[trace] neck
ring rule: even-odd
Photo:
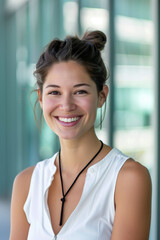
[[[61,146],[61,157],[62,167],[64,171],[71,172],[74,168],[74,172],[77,172],[83,168],[83,166],[87,164],[90,159],[94,156],[99,149],[101,145],[101,144],[95,133],[93,135],[93,133],[82,139],[66,140],[60,140]]]

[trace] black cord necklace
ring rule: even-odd
[[[96,157],[99,154],[103,147],[103,143],[104,142],[100,141],[101,142],[101,146],[97,153],[94,156],[87,164],[79,173],[69,188],[66,193],[64,193],[63,180],[62,176],[61,163],[60,150],[59,153],[59,167],[60,175],[61,183],[62,193],[63,197],[61,199],[62,203],[61,210],[60,221],[59,226],[62,226],[63,216],[63,212],[65,200],[65,198],[75,183],[81,174],[89,165]]]

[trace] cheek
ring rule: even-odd
[[[47,98],[43,100],[43,111],[45,115],[45,112],[49,113],[51,111],[56,107],[56,101],[55,100],[50,98]]]
[[[97,110],[97,102],[95,98],[91,98],[87,99],[81,102],[81,105],[86,112],[91,113],[95,113]]]

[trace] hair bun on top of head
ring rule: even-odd
[[[96,46],[97,49],[101,51],[102,50],[104,49],[107,39],[105,34],[102,32],[98,30],[94,30],[96,31],[86,31],[83,36],[82,39],[83,40],[87,41],[89,43],[94,44],[92,45]]]

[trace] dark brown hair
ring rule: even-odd
[[[108,77],[108,73],[105,66],[101,56],[101,50],[103,50],[106,42],[106,36],[103,32],[96,30],[98,31],[90,31],[85,32],[85,33],[81,39],[77,36],[68,36],[63,40],[55,39],[49,43],[45,50],[41,55],[36,65],[36,69],[34,73],[36,80],[37,87],[42,94],[43,90],[43,85],[45,81],[46,76],[49,70],[52,65],[59,62],[72,60],[82,65],[87,71],[93,81],[95,82],[98,93],[102,90],[106,80]],[[38,101],[37,99],[34,107],[34,111]]]

